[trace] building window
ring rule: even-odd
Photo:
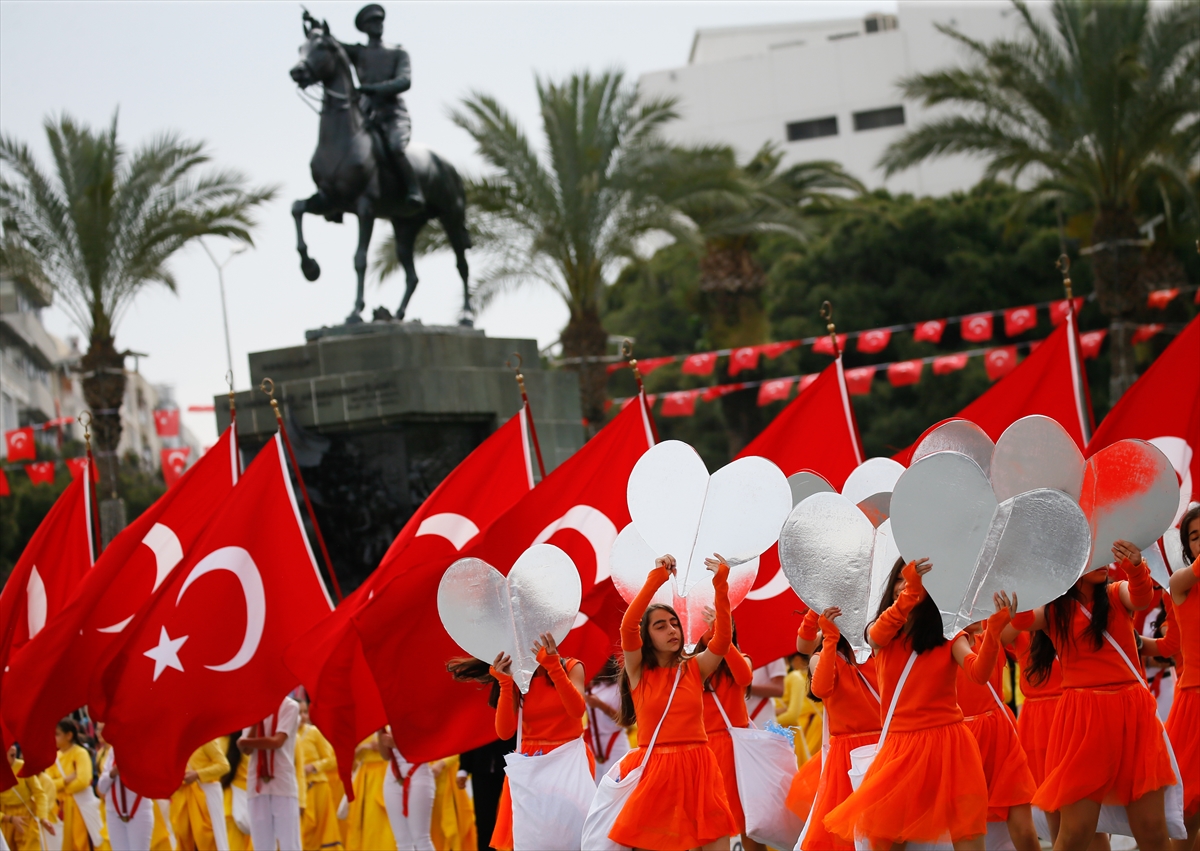
[[[903,106],[892,107],[853,113],[854,131],[863,131],[905,124],[904,110]]]
[[[838,124],[836,115],[828,117],[786,124],[786,135],[788,141],[797,141],[838,135]]]

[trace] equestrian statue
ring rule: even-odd
[[[414,262],[414,246],[418,233],[431,219],[438,219],[455,254],[463,288],[463,307],[460,324],[471,326],[472,318],[466,250],[471,244],[465,221],[466,201],[462,180],[451,164],[424,146],[410,145],[411,123],[402,95],[411,85],[410,60],[405,50],[382,43],[384,9],[375,3],[365,6],[355,18],[355,27],[368,36],[367,44],[345,44],[334,38],[326,21],[318,21],[304,10],[305,43],[300,47],[300,60],[289,73],[302,90],[319,83],[323,87],[318,144],[310,165],[317,193],[292,205],[302,272],[310,282],[318,279],[321,267],[308,254],[301,220],[307,212],[340,224],[346,212],[358,217],[359,237],[354,263],[357,276],[357,294],[353,312],[346,318],[346,325],[362,322],[368,251],[376,217],[392,220],[397,257],[406,274],[406,291],[395,317],[402,320],[418,282]]]

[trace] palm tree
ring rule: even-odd
[[[210,159],[202,143],[184,140],[172,132],[161,135],[129,155],[118,140],[116,114],[107,129],[97,132],[65,115],[44,124],[54,163],[53,176],[42,169],[26,145],[5,135],[0,141],[0,269],[54,297],[89,341],[82,363],[84,397],[93,414],[93,431],[102,483],[116,497],[117,449],[121,433],[120,409],[126,386],[123,352],[118,351],[114,334],[121,318],[145,286],[154,282],[175,290],[176,280],[167,261],[189,242],[207,234],[251,243],[252,211],[275,196],[275,188],[249,188],[245,176],[231,170],[200,171]]]
[[[1027,204],[1053,200],[1090,211],[1092,260],[1098,304],[1111,321],[1112,402],[1136,379],[1129,318],[1146,297],[1139,283],[1138,194],[1149,188],[1164,196],[1179,187],[1195,211],[1196,199],[1188,185],[1187,170],[1194,165],[1200,139],[1200,19],[1192,2],[1152,7],[1147,0],[1056,0],[1050,7],[1051,24],[1038,20],[1020,0],[1013,0],[1021,22],[1020,36],[981,44],[946,26],[938,28],[964,45],[973,59],[970,66],[914,76],[899,82],[904,95],[930,106],[951,105],[955,110],[910,132],[889,147],[880,162],[889,175],[932,157],[961,153],[987,156],[986,177],[1030,175]]]

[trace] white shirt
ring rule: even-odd
[[[264,719],[264,735],[270,737],[279,731],[288,734],[285,743],[277,750],[254,750],[250,753],[247,774],[247,796],[252,797],[260,795],[287,796],[298,799],[298,788],[295,765],[296,742],[299,719],[299,704],[289,697],[285,697],[274,717]],[[273,776],[271,780],[262,782],[259,789],[258,762],[260,758],[269,758],[273,754]],[[256,727],[246,727],[242,736],[251,737],[256,735]]]
[[[589,738],[596,753],[597,760],[603,763],[605,754],[615,741],[614,736],[624,735],[625,730],[601,710],[588,708]],[[590,694],[615,709],[620,707],[619,685],[615,682],[594,683],[590,689]],[[598,743],[601,748],[596,751]]]
[[[773,698],[750,695],[746,700],[748,714],[757,726],[764,727],[769,721],[774,719],[775,713],[771,702]],[[787,666],[784,659],[778,659],[754,670],[751,686],[770,686],[775,679],[784,677],[787,672]]]

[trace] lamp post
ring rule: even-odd
[[[214,255],[201,238],[200,244],[217,269],[220,293],[224,330],[225,344],[227,355],[228,367],[231,377],[233,373],[233,367],[224,282],[223,277],[223,269],[233,258],[247,250],[248,246],[244,244],[232,251],[223,263],[219,263]]]

